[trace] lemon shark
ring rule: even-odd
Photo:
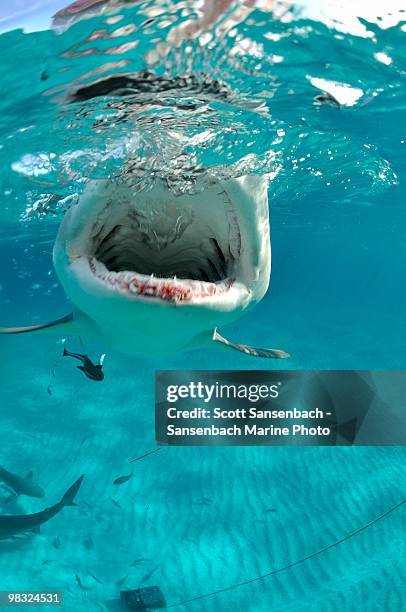
[[[76,506],[74,500],[83,480],[83,474],[65,493],[59,502],[37,513],[22,515],[0,515],[0,539],[6,539],[11,538],[19,534],[33,531],[37,532],[42,524],[50,520],[64,508],[68,506]]]
[[[2,481],[6,487],[10,488],[14,493],[15,496],[22,495],[26,495],[32,497],[41,498],[45,496],[43,489],[38,484],[33,481],[33,472],[31,471],[24,477],[9,471],[0,465],[0,481]]]
[[[126,176],[119,179],[89,181],[77,203],[66,212],[59,229],[53,251],[53,260],[57,275],[73,307],[73,312],[60,319],[42,324],[22,327],[0,328],[1,333],[49,332],[89,335],[124,353],[159,352],[186,350],[210,344],[236,349],[249,355],[271,358],[283,358],[289,355],[278,349],[262,349],[232,342],[221,335],[216,328],[238,319],[264,297],[269,284],[271,264],[267,177],[253,175],[223,180],[200,178],[193,194],[174,195],[165,179],[157,178],[149,189],[136,190]]]

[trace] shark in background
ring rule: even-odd
[[[24,477],[9,471],[0,465],[0,480],[7,488],[13,492],[13,494],[9,499],[9,500],[16,496],[23,495],[38,498],[42,498],[46,495],[44,491],[33,479],[33,472],[31,471]]]
[[[23,515],[0,515],[0,539],[6,539],[11,538],[19,534],[31,532],[38,532],[41,525],[48,521],[58,514],[61,510],[67,506],[72,506],[76,505],[74,500],[82,483],[84,476],[82,475],[65,493],[59,502],[48,508],[36,513]]]

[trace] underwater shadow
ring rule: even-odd
[[[10,540],[0,540],[0,555],[25,550],[29,546],[30,546],[32,542],[32,538],[29,537],[25,538]]]

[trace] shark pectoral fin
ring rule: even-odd
[[[238,344],[230,341],[225,338],[219,334],[216,327],[213,334],[213,340],[223,345],[239,351],[251,356],[259,357],[264,358],[272,358],[281,359],[290,357],[289,353],[282,350],[277,349],[257,348],[242,344]]]
[[[4,503],[5,505],[8,504],[17,499],[18,495],[17,493],[12,493],[5,499]]]
[[[40,525],[37,525],[37,526],[30,530],[30,532],[38,534],[40,533]]]
[[[84,366],[80,365],[76,367],[78,368],[76,369],[78,369],[84,372],[85,370]]]
[[[69,315],[50,322],[31,326],[13,327],[0,327],[0,334],[16,334],[41,331],[44,332],[69,333],[77,333],[77,328],[74,321],[74,316],[72,312]]]
[[[2,489],[3,489],[7,492],[12,496],[17,496],[17,492],[9,485],[5,483],[3,483],[0,485]]]

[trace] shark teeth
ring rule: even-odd
[[[171,302],[176,304],[198,298],[205,298],[220,294],[230,289],[234,281],[233,279],[229,279],[216,283],[202,281],[198,281],[173,278],[158,278],[153,275],[144,275],[129,271],[119,272],[109,272],[103,263],[93,257],[89,257],[88,260],[90,270],[98,279],[115,289],[128,294],[151,298],[155,298]]]
[[[134,294],[140,294],[138,286],[134,283],[130,282],[132,283],[129,283],[128,288],[129,291]]]

